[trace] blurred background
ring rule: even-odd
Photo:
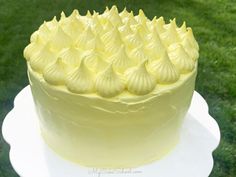
[[[106,6],[117,5],[120,11],[126,6],[128,10],[133,10],[136,14],[141,7],[149,18],[163,16],[167,22],[176,16],[178,25],[186,21],[188,26],[192,27],[195,37],[199,43],[200,49],[200,53],[198,75],[196,85],[196,90],[205,98],[209,105],[209,112],[217,121],[220,127],[222,136],[220,145],[214,153],[214,168],[211,177],[236,177],[236,1],[234,0],[135,0],[86,0],[88,1],[77,0],[0,0],[0,127],[5,116],[13,108],[13,100],[17,93],[28,84],[25,61],[22,54],[24,47],[28,44],[31,33],[35,31],[44,20],[48,21],[52,19],[55,14],[58,18],[62,10],[68,15],[75,9],[79,9],[81,14],[85,14],[87,10],[95,10],[99,12],[103,12]],[[0,177],[17,177],[9,162],[9,147],[4,141],[0,131]]]

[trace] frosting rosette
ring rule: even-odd
[[[95,11],[89,12],[85,15],[81,15],[78,10],[74,10],[71,15],[67,16],[62,11],[60,19],[53,18],[51,21],[45,22],[32,34],[30,44],[24,49],[24,56],[33,72],[39,74],[46,83],[55,87],[57,86],[75,94],[97,94],[102,97],[114,97],[120,95],[123,91],[132,95],[144,95],[149,94],[154,90],[158,90],[158,85],[171,85],[179,81],[182,75],[190,74],[197,66],[197,60],[199,56],[199,47],[197,42],[194,37],[192,29],[186,26],[185,21],[179,28],[174,18],[167,24],[163,17],[148,19],[141,9],[137,15],[125,9],[120,12],[114,5],[111,9],[107,8],[102,14]]]

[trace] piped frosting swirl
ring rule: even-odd
[[[98,75],[96,78],[95,85],[96,89],[99,94],[100,95],[104,97],[112,97],[119,94],[124,90],[125,86],[124,81],[120,75],[114,71],[112,64],[110,64],[105,70],[98,74]]]
[[[24,56],[32,70],[42,76],[47,83],[56,86],[60,85],[66,87],[68,91],[78,94],[82,94],[95,93],[103,97],[113,97],[119,95],[124,91],[137,95],[143,95],[151,93],[154,88],[158,88],[159,83],[167,85],[177,82],[182,74],[187,74],[192,72],[197,65],[196,63],[199,56],[199,47],[196,41],[191,28],[186,26],[185,21],[181,27],[177,26],[175,19],[169,21],[171,23],[165,23],[164,18],[160,18],[154,17],[151,21],[147,18],[143,10],[139,10],[138,15],[134,15],[132,11],[130,12],[125,9],[119,13],[118,8],[114,5],[111,9],[107,8],[102,14],[88,11],[85,16],[81,15],[78,10],[74,10],[71,15],[67,17],[63,11],[61,17],[58,21],[55,16],[51,21],[45,22],[31,36],[30,44],[24,49]]]
[[[90,93],[94,91],[94,73],[88,69],[88,68],[85,64],[85,59],[83,59],[80,64],[75,70],[70,73],[66,79],[66,87],[67,87],[69,91],[76,93]]]
[[[177,47],[173,50],[171,51],[169,55],[170,55],[170,58],[172,62],[181,73],[186,73],[191,72],[194,68],[194,62],[189,56],[181,44],[177,44]]]
[[[175,82],[179,79],[180,75],[178,70],[177,69],[170,60],[168,55],[166,51],[161,58],[162,59],[154,61],[151,65],[151,70],[152,68],[153,73],[156,77],[158,83],[165,84],[169,84]]]
[[[156,80],[154,76],[150,73],[147,71],[146,64],[147,60],[144,60],[139,66],[129,69],[125,74],[127,78],[127,88],[131,93],[139,95],[144,95],[150,92],[155,88],[156,84]]]
[[[67,68],[66,64],[62,61],[62,58],[58,58],[56,62],[55,63],[48,66],[44,69],[43,74],[44,79],[50,84],[55,85],[63,85],[65,84],[65,80],[67,73]]]

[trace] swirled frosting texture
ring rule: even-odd
[[[68,91],[81,94],[86,93],[94,93],[104,97],[113,97],[125,92],[129,92],[136,95],[143,95],[151,93],[154,88],[158,88],[158,85],[170,85],[179,81],[180,75],[192,72],[197,65],[198,54],[199,46],[195,39],[191,28],[187,27],[185,21],[181,27],[177,27],[175,19],[166,24],[163,17],[158,18],[154,17],[151,21],[147,18],[141,9],[138,15],[134,16],[133,11],[129,12],[125,9],[120,13],[114,5],[111,9],[107,9],[101,14],[94,11],[92,15],[89,11],[84,17],[76,10],[68,17],[62,12],[59,20],[54,17],[51,21],[45,22],[41,25],[37,31],[32,34],[30,44],[24,49],[24,56],[34,72],[41,74],[43,78],[48,84],[56,86],[64,86]]]

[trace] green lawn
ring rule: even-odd
[[[57,17],[63,9],[68,15],[74,8],[78,8],[83,15],[87,9],[102,12],[105,6],[117,5],[121,10],[125,6],[136,13],[140,7],[145,11],[147,16],[151,18],[156,15],[163,16],[167,20],[176,16],[179,25],[186,19],[187,25],[192,27],[196,38],[200,46],[200,54],[198,76],[196,86],[196,90],[203,95],[209,105],[211,115],[216,119],[220,126],[222,137],[219,148],[214,153],[215,164],[211,177],[236,177],[236,2],[233,0],[185,0],[180,1],[172,0],[165,0],[160,1],[156,0],[95,0],[91,1],[71,0],[0,0],[0,126],[5,115],[9,112],[12,107],[14,97],[20,90],[28,84],[26,73],[26,66],[22,55],[22,51],[29,41],[30,34],[45,20],[51,19],[56,13]],[[9,146],[2,140],[2,136],[0,132],[0,177],[13,177],[17,176],[13,170],[9,162],[8,156]]]

